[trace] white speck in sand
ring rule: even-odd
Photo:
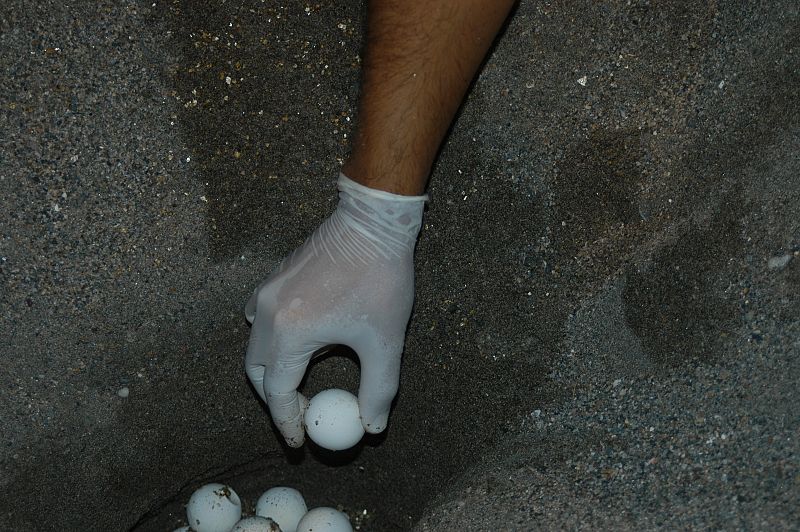
[[[587,84],[588,80],[587,76],[583,76],[577,80],[577,83],[585,87]]]
[[[117,391],[117,395],[122,398],[126,398],[128,397],[130,392],[128,387],[122,387]]]

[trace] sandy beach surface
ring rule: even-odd
[[[364,5],[341,2],[204,1],[176,0],[70,2],[8,0],[0,8],[0,386],[0,530],[165,531],[181,525],[188,495],[204,482],[229,482],[251,509],[261,490],[284,483],[302,490],[310,506],[338,506],[349,513],[358,530],[718,529],[797,530],[800,504],[798,390],[800,355],[800,5],[792,0],[766,2],[522,1],[478,76],[435,166],[416,258],[416,304],[408,332],[400,391],[387,432],[344,454],[332,455],[312,446],[292,452],[281,445],[242,368],[249,331],[242,309],[253,288],[335,208],[337,172],[349,149],[356,117]],[[359,369],[351,358],[332,356],[313,363],[304,392],[336,386],[355,390]]]

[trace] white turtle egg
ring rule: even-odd
[[[174,530],[173,532],[191,532],[191,528],[188,526],[184,526]]]
[[[328,389],[317,394],[310,401],[304,417],[306,430],[310,438],[320,446],[332,450],[343,450],[354,446],[363,436],[365,432],[361,422],[357,399],[354,395],[344,390],[338,389]]]
[[[297,528],[297,532],[354,532],[347,516],[333,508],[327,507],[319,507],[311,510],[305,514],[298,524]]]
[[[229,532],[283,532],[276,522],[271,519],[259,516],[258,516],[241,519]]]
[[[229,532],[241,518],[241,502],[234,490],[228,486],[218,483],[213,483],[202,486],[193,493],[187,505],[187,520],[191,529],[196,532]]]
[[[297,524],[300,520],[307,512],[307,506],[302,495],[298,490],[288,487],[273,487],[262,494],[258,500],[256,506],[256,515],[270,518],[276,522],[280,527],[282,532],[295,532]]]

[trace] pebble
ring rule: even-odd
[[[784,255],[770,258],[768,262],[768,268],[771,270],[782,270],[791,260],[793,256],[790,254],[786,254]]]

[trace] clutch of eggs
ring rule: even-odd
[[[177,528],[175,532],[354,532],[347,515],[331,507],[319,507],[308,511],[306,503],[302,495],[298,490],[288,487],[274,487],[263,493],[256,504],[256,516],[242,518],[242,506],[239,497],[231,487],[221,483],[211,483],[198,488],[192,495],[186,507],[188,526]]]

